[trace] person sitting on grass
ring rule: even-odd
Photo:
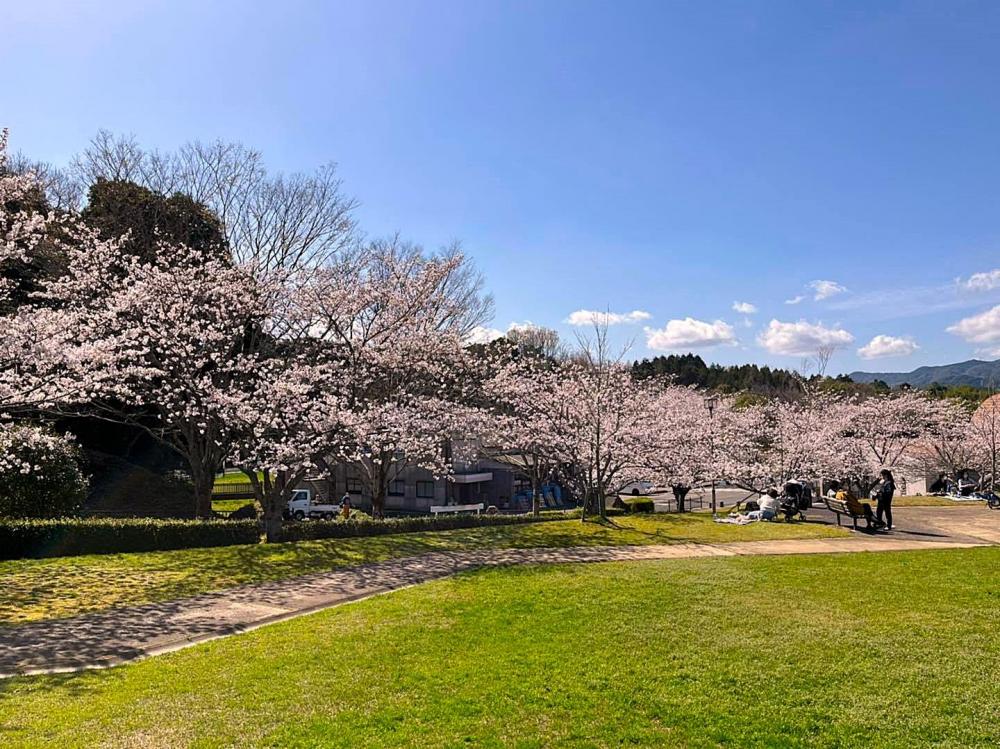
[[[764,520],[772,520],[776,518],[780,508],[780,504],[778,498],[778,493],[775,488],[771,488],[761,497],[760,504],[760,517]]]

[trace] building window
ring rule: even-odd
[[[434,481],[416,481],[416,495],[418,498],[429,499],[433,499],[434,495]]]
[[[346,480],[346,489],[349,494],[361,494],[362,492],[361,478],[357,477],[348,476]]]
[[[405,492],[405,482],[402,480],[394,480],[389,483],[388,492],[389,496],[404,496]]]

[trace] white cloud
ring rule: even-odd
[[[814,291],[814,301],[821,301],[848,291],[845,287],[835,281],[825,280],[814,280],[808,286]]]
[[[581,309],[570,314],[564,322],[574,326],[609,325],[615,325],[641,322],[651,318],[650,313],[642,310],[636,310],[626,313],[616,313],[608,311],[597,311]]]
[[[644,327],[648,349],[666,351],[684,349],[709,347],[719,345],[735,345],[737,341],[734,330],[730,325],[721,320],[710,322],[688,318],[670,320],[663,329]]]
[[[989,291],[1000,288],[1000,269],[996,269],[989,271],[976,273],[972,275],[965,281],[961,283],[964,288],[971,291]]]
[[[1000,342],[1000,304],[982,313],[963,319],[946,329],[947,331],[956,335],[971,343],[984,344],[992,344]]]
[[[480,344],[485,344],[504,336],[503,332],[495,328],[480,326],[476,326],[466,335],[465,342],[467,345]]]
[[[782,322],[772,318],[767,328],[758,338],[758,343],[771,353],[776,354],[804,356],[815,354],[821,347],[828,346],[842,347],[851,344],[854,338],[849,332],[840,328],[829,328],[819,324],[811,324],[804,321],[794,322]]]
[[[507,326],[506,331],[491,327],[477,326],[466,336],[465,342],[469,345],[479,343],[488,343],[499,338],[512,331],[525,331],[539,328],[540,326],[529,320],[521,322],[513,321]]]
[[[857,354],[864,359],[873,359],[886,357],[907,356],[915,352],[920,347],[909,337],[897,337],[879,334],[873,337],[869,343],[858,349]]]
[[[757,312],[757,308],[754,304],[747,302],[734,301],[732,307],[733,310],[741,314],[748,315],[753,314]]]
[[[796,305],[800,303],[805,299],[805,295],[798,295],[784,301],[785,305]]]
[[[532,330],[541,327],[526,319],[524,322],[511,322],[507,328],[507,333],[516,330],[521,331]]]

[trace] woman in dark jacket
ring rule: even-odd
[[[876,518],[880,521],[884,521],[886,529],[892,529],[892,512],[891,508],[892,500],[896,488],[892,474],[888,469],[882,469],[880,473],[882,481],[877,493]]]

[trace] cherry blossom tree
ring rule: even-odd
[[[218,396],[234,385],[253,363],[244,355],[255,350],[261,327],[260,293],[255,279],[217,256],[180,245],[159,244],[153,257],[147,260],[121,253],[115,243],[69,249],[67,274],[50,284],[45,297],[72,301],[68,309],[89,321],[85,343],[111,348],[113,360],[119,362],[118,375],[94,390],[92,404],[98,416],[133,423],[158,440],[174,448],[188,462],[194,487],[196,512],[199,517],[210,517],[214,475],[220,470],[229,448],[230,430]]]
[[[941,400],[936,403],[936,418],[933,429],[926,432],[904,451],[901,461],[904,466],[926,476],[941,474],[957,476],[967,471],[973,471],[987,488],[994,485],[998,449],[1000,445],[1000,408],[994,398],[985,400],[971,415],[967,407],[951,400]]]
[[[995,490],[998,480],[997,470],[1000,453],[1000,397],[993,395],[985,400],[972,415],[969,421],[969,430],[963,432],[975,446],[975,451],[981,475],[988,477],[986,484],[991,489]]]
[[[963,418],[957,406],[944,400],[934,400],[915,390],[864,397],[857,396],[841,399],[828,409],[830,471],[856,481],[864,495],[877,483],[881,468],[893,469],[911,463],[927,445],[937,440],[950,440],[956,426]]]
[[[118,363],[114,356],[114,346],[94,335],[94,319],[76,303],[76,298],[50,293],[47,302],[38,293],[15,301],[11,295],[17,289],[6,272],[11,266],[29,262],[42,245],[58,246],[61,252],[72,247],[77,253],[98,255],[114,250],[115,241],[102,241],[71,216],[48,211],[39,200],[41,187],[34,173],[13,173],[7,169],[7,133],[5,129],[0,134],[0,330],[0,421],[13,414],[85,402],[105,383],[118,377]]]
[[[721,475],[734,484],[750,491],[762,492],[793,479],[817,480],[832,472],[838,475],[839,459],[837,453],[836,432],[837,414],[832,410],[836,402],[831,396],[806,388],[803,396],[793,401],[777,399],[742,404],[731,398],[722,400],[718,422],[717,451]]]
[[[360,255],[348,257],[320,276],[308,304],[309,330],[336,350],[345,378],[341,398],[346,435],[334,455],[356,469],[372,497],[374,514],[381,517],[389,485],[407,466],[422,466],[441,476],[450,472],[455,451],[484,423],[467,390],[471,362],[461,343],[467,332],[481,321],[482,308],[477,283],[464,257],[451,251],[431,257],[395,239],[370,244]]]
[[[340,419],[343,409],[337,401],[335,382],[340,378],[337,365],[328,361],[312,362],[301,352],[286,352],[285,356],[257,356],[250,371],[231,387],[216,395],[230,439],[229,461],[239,466],[247,476],[263,512],[263,523],[267,541],[272,542],[281,540],[283,513],[294,490],[309,473],[322,465],[322,457],[341,441],[343,429]]]
[[[267,287],[262,347],[258,362],[241,382],[239,395],[227,399],[227,421],[236,436],[233,458],[249,476],[264,510],[268,539],[275,540],[280,536],[280,517],[296,484],[310,471],[343,461],[356,470],[372,497],[374,514],[381,517],[389,485],[407,466],[418,465],[446,476],[453,460],[450,441],[467,436],[468,421],[477,412],[462,399],[468,361],[460,342],[469,320],[469,287],[460,281],[467,272],[464,257],[451,253],[431,257],[395,240],[358,247],[325,265],[281,274]]]
[[[642,463],[649,478],[654,478],[657,483],[672,488],[680,511],[684,511],[684,498],[689,490],[711,480],[717,464],[712,460],[711,426],[704,402],[705,394],[693,388],[666,384],[657,389],[655,382],[650,384],[651,393],[647,404],[645,417],[639,427],[642,433],[640,443],[644,448]]]
[[[644,478],[642,460],[646,435],[644,425],[649,399],[647,390],[631,376],[630,369],[623,364],[624,351],[616,353],[611,350],[606,325],[597,324],[591,337],[579,337],[579,352],[563,368],[566,436],[571,474],[584,500],[584,518],[588,508],[594,508],[601,519],[606,517],[606,497],[632,482]]]
[[[0,425],[0,517],[62,517],[76,514],[86,496],[89,483],[81,471],[79,449],[71,435],[55,433],[33,424]]]
[[[540,514],[543,484],[554,476],[560,466],[570,461],[571,451],[569,441],[570,427],[566,405],[568,374],[565,367],[545,355],[540,347],[523,348],[515,342],[501,350],[490,364],[493,374],[485,383],[484,388],[494,410],[496,431],[495,448],[489,450],[490,457],[517,469],[529,478],[532,489],[532,513]]]

